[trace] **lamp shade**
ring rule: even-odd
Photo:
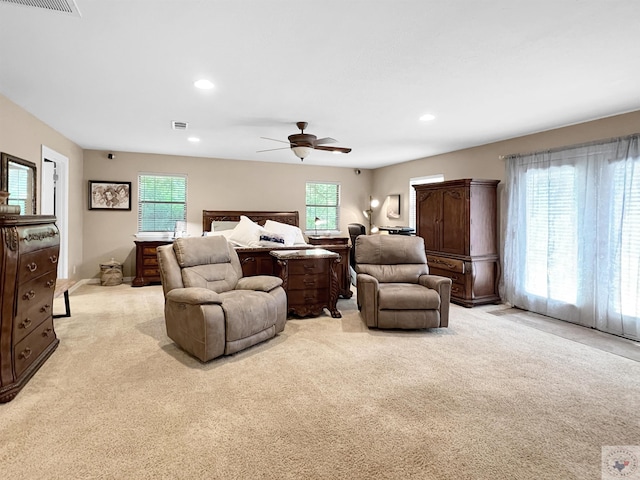
[[[303,146],[292,146],[291,148],[296,156],[302,160],[308,156],[311,153],[312,149],[311,147]]]

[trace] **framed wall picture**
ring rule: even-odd
[[[105,181],[89,180],[89,210],[131,210],[131,182]]]
[[[397,194],[387,196],[387,218],[392,219],[400,219],[400,196],[401,195]]]

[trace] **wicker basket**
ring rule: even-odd
[[[122,265],[116,261],[112,257],[111,261],[100,265],[101,269],[101,286],[114,286],[122,284],[123,278],[122,269]]]

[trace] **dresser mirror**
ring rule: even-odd
[[[22,159],[6,153],[2,153],[0,167],[0,190],[11,193],[6,203],[10,205],[19,205],[21,209],[21,214],[28,215],[36,215],[36,178],[37,168],[35,163]]]

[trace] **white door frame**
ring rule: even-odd
[[[56,164],[56,172],[57,176],[55,201],[56,223],[60,232],[60,250],[58,266],[58,278],[64,279],[69,277],[68,240],[69,182],[69,159],[65,156],[42,144],[42,163],[46,159],[53,160]],[[41,191],[42,189],[42,182],[47,180],[41,174]]]

